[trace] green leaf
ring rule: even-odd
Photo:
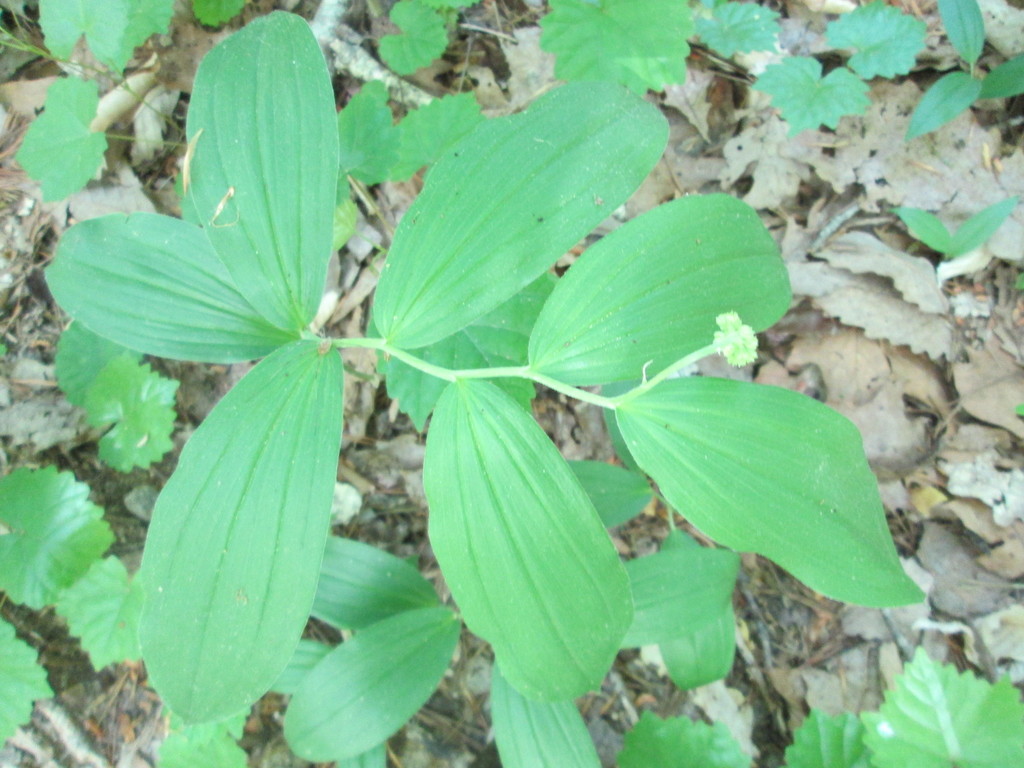
[[[124,38],[122,50],[122,62],[127,62],[131,57],[136,47],[141,45],[151,36],[155,34],[165,34],[169,29],[170,22],[174,9],[174,0],[130,0],[128,22]]]
[[[271,326],[237,290],[202,230],[177,219],[140,212],[127,217],[118,214],[87,220],[67,229],[58,246],[55,260],[46,273],[47,284],[61,306],[89,329],[125,347],[158,356],[182,360],[230,363],[262,357],[299,335]]]
[[[785,751],[786,768],[870,768],[870,753],[863,743],[864,727],[855,715],[846,712],[836,716],[830,716],[813,708],[806,720],[794,733],[794,741]]]
[[[235,718],[231,721],[205,725],[191,726],[173,730],[160,745],[158,767],[163,768],[247,768],[247,754],[237,743],[237,739],[241,737],[241,727]]]
[[[33,648],[16,637],[14,627],[5,621],[0,621],[0,744],[14,735],[17,728],[30,720],[34,700],[48,698],[54,695],[47,681],[46,671],[36,663],[37,653]]]
[[[218,404],[185,446],[176,469],[157,501],[149,531],[141,569],[146,596],[140,635],[149,677],[167,705],[188,722],[212,721],[241,711],[271,686],[289,661],[312,607],[326,537],[340,443],[342,369],[339,355],[329,348],[322,355],[316,340],[295,342],[272,353],[247,374]]]
[[[338,128],[340,148],[340,168],[342,174],[350,174],[366,184],[376,184],[388,178],[391,168],[398,161],[399,143],[399,130],[394,124],[392,112],[388,106],[388,90],[381,81],[370,81],[361,89],[338,114]]]
[[[57,602],[57,611],[67,619],[71,633],[81,638],[83,648],[88,652],[94,668],[98,670],[112,663],[139,659],[141,655],[138,638],[138,625],[142,607],[143,595],[141,587],[136,580],[130,580],[124,565],[117,557],[108,557],[94,563],[87,573],[74,584],[62,592]]]
[[[617,419],[626,442],[640,465],[657,483],[673,508],[683,510],[692,523],[717,542],[734,550],[756,552],[770,558],[812,588],[836,600],[875,606],[901,605],[921,600],[921,592],[902,571],[885,519],[875,479],[865,459],[859,432],[848,420],[812,398],[787,390],[722,379],[692,378],[666,381],[618,406]]]
[[[954,666],[934,663],[922,649],[918,648],[912,661],[896,679],[895,688],[887,692],[879,711],[862,713],[861,718],[865,727],[864,742],[874,752],[870,763],[876,768],[943,768],[954,765],[958,768],[997,768],[1020,765],[1024,754],[1024,706],[1020,701],[1018,692],[1006,677],[993,685],[968,673],[957,673]]]
[[[972,66],[978,59],[984,47],[985,37],[984,22],[977,0],[938,0],[939,12],[951,43],[963,59]]]
[[[286,695],[293,695],[305,677],[323,658],[333,650],[332,646],[316,641],[301,639],[296,647],[291,659],[275,683],[271,686],[271,690]]]
[[[696,31],[703,42],[725,57],[731,57],[738,52],[769,51],[775,49],[778,37],[777,12],[753,3],[726,2],[713,10],[711,18],[697,18],[696,23]]]
[[[546,271],[560,257],[629,197],[660,157],[667,137],[667,122],[655,108],[617,86],[591,83],[563,86],[542,96],[526,112],[483,122],[433,165],[423,190],[400,222],[376,291],[374,318],[381,335],[394,345],[408,349],[425,346],[454,333],[506,301]]]
[[[107,144],[105,134],[89,129],[99,104],[97,84],[73,78],[62,78],[53,82],[47,92],[45,111],[36,118],[25,135],[16,158],[29,176],[41,182],[44,201],[61,200],[82,188],[96,173],[102,163]]]
[[[324,57],[306,22],[300,17],[279,11],[257,19],[222,42],[204,57],[197,72],[187,120],[187,137],[191,142],[200,131],[191,165],[190,195],[209,238],[238,290],[273,325],[296,332],[304,330],[315,314],[321,298],[332,241],[332,225],[338,175],[338,136],[333,92]]]
[[[438,605],[438,598],[431,584],[410,564],[375,547],[353,540],[331,536],[327,542],[312,612],[314,616],[338,628],[361,630],[386,618],[408,610]]]
[[[79,322],[75,322],[62,332],[58,342],[55,364],[56,376],[61,389],[72,404],[84,407],[86,394],[100,372],[109,361],[123,354],[131,355],[137,360],[141,355],[95,334]]]
[[[581,715],[572,701],[540,702],[526,698],[507,683],[496,664],[492,670],[491,693],[490,697],[494,734],[503,768],[536,768],[540,766],[557,766],[561,768],[597,768],[601,765],[592,740]]]
[[[909,229],[912,235],[930,248],[940,253],[948,254],[953,248],[953,239],[946,227],[937,216],[921,209],[906,207],[893,208],[893,212],[897,215]]]
[[[284,728],[286,738],[294,753],[308,760],[327,761],[353,758],[377,746],[404,724],[429,698],[450,663],[462,627],[448,608],[429,607],[395,615],[361,631],[327,655],[304,679],[288,705]]]
[[[400,135],[399,157],[396,165],[391,169],[390,178],[397,181],[409,178],[425,165],[432,165],[484,119],[475,97],[472,92],[443,97],[408,113],[399,125]]]
[[[843,116],[864,114],[870,103],[867,84],[846,68],[837,68],[822,78],[822,64],[811,57],[787,57],[768,67],[754,84],[755,88],[772,96],[772,103],[780,112],[783,119],[790,124],[789,135],[792,136],[804,130],[817,128],[823,124],[835,130]]]
[[[735,655],[735,641],[736,623],[731,603],[716,619],[695,628],[683,635],[660,642],[659,649],[670,678],[676,686],[683,690],[690,690],[726,677],[732,668]]]
[[[933,84],[920,100],[912,115],[905,140],[909,141],[917,137],[935,130],[950,121],[969,108],[980,95],[983,84],[966,73],[957,71],[947,74]]]
[[[336,761],[336,768],[387,768],[387,748],[385,742],[363,753],[354,757]]]
[[[889,78],[909,73],[915,63],[917,54],[925,47],[926,23],[878,0],[867,5],[861,6],[829,23],[826,29],[827,40],[833,48],[851,48],[857,51],[848,62],[851,69],[858,75],[866,80],[879,76]]]
[[[625,735],[625,745],[618,758],[619,768],[690,768],[695,765],[704,768],[750,768],[750,758],[744,755],[724,724],[716,723],[710,726],[702,722],[694,722],[685,717],[680,717],[663,720],[650,711],[643,711],[639,723]]]
[[[950,257],[961,255],[981,246],[989,240],[1011,214],[1019,202],[1019,197],[1014,196],[990,206],[975,214],[962,224],[952,238],[952,249],[948,252]]]
[[[554,281],[550,275],[544,274],[510,299],[487,314],[454,334],[418,351],[418,356],[427,362],[454,370],[522,365],[526,363],[529,336],[537,316],[552,290]],[[409,415],[418,429],[422,431],[426,421],[447,383],[393,357],[383,366],[389,395],[399,401],[403,411]],[[494,379],[495,384],[505,391],[528,410],[535,393],[533,383],[521,378]]]
[[[468,627],[492,644],[508,682],[529,697],[544,700],[567,700],[597,687],[609,667],[633,615],[627,575],[595,510],[561,455],[534,420],[494,384],[478,380],[461,380],[450,385],[439,401],[428,436],[424,466],[424,489],[430,504],[429,535],[436,557]]]
[[[417,0],[427,6],[435,9],[448,8],[458,8],[467,7],[475,4],[480,0]]]
[[[605,527],[610,528],[624,523],[639,514],[649,502],[652,496],[651,488],[645,477],[636,472],[600,461],[570,461],[569,466],[592,502]]]
[[[690,48],[686,41],[693,33],[692,14],[686,4],[672,0],[603,0],[596,4],[587,0],[550,0],[550,11],[540,22],[542,31],[541,48],[556,55],[556,76],[564,80],[607,81],[621,84],[640,94],[648,89],[661,90],[667,85],[685,81],[686,61]]]
[[[718,314],[734,310],[757,331],[773,325],[788,309],[791,297],[787,272],[774,242],[754,210],[728,194],[684,197],[656,208],[624,225],[589,248],[561,279],[542,310],[530,339],[530,369],[570,384],[590,385],[654,375],[684,356],[711,343]]]
[[[1024,93],[1024,53],[1001,64],[987,74],[982,82],[982,87],[979,97],[983,99],[998,98],[1009,98]]]
[[[207,26],[218,26],[230,20],[240,13],[246,0],[192,0],[194,14],[201,23]]]
[[[100,459],[118,471],[129,472],[135,467],[146,467],[157,461],[173,447],[171,436],[176,415],[174,408],[178,381],[165,378],[152,370],[148,364],[139,364],[129,352],[110,360],[99,373],[86,395],[84,406],[88,414],[89,423],[96,427],[114,426],[100,439],[99,452]]]
[[[730,550],[689,547],[684,549],[664,550],[654,555],[630,560],[626,564],[634,601],[634,617],[632,625],[622,641],[622,647],[636,647],[658,643],[685,635],[695,629],[716,621],[730,606],[739,566],[739,556]]]
[[[401,0],[392,7],[389,15],[392,22],[401,30],[401,34],[387,35],[380,39],[379,48],[381,56],[396,73],[403,75],[411,74],[417,70],[428,65],[443,54],[448,44],[448,37],[444,19],[439,14],[417,0]]]
[[[52,466],[38,470],[19,468],[0,481],[0,522],[11,531],[0,536],[0,588],[7,592],[11,600],[39,610],[56,601],[60,592],[79,579],[113,542],[113,536],[106,522],[102,518],[103,510],[88,501],[89,486],[76,482],[72,473],[59,473]]]
[[[125,35],[129,21],[129,3],[125,0],[106,0],[99,2],[92,0],[41,0],[40,5],[40,23],[47,47],[57,58],[69,58],[79,38],[84,35],[91,51],[101,62],[113,65],[119,72],[124,63],[122,59]],[[90,121],[95,114],[94,110],[89,116]],[[57,162],[51,157],[51,162]]]

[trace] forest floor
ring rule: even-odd
[[[599,230],[603,232],[683,193],[727,192],[753,205],[781,248],[796,296],[789,313],[763,337],[760,363],[737,372],[706,360],[700,372],[800,390],[838,410],[860,428],[904,568],[928,595],[923,604],[881,611],[824,599],[763,558],[746,554],[735,598],[738,652],[728,679],[685,693],[672,686],[655,656],[623,651],[601,691],[579,702],[605,765],[613,765],[624,734],[644,709],[724,723],[761,767],[778,767],[793,730],[814,706],[830,713],[873,709],[916,648],[992,681],[1004,674],[1024,684],[1024,421],[1014,410],[1024,402],[1024,299],[1016,284],[1024,257],[1024,206],[1019,206],[988,244],[980,264],[940,282],[935,272],[941,258],[911,237],[891,210],[897,205],[928,209],[954,227],[990,204],[1024,193],[1024,98],[983,101],[928,137],[904,142],[910,112],[953,55],[943,35],[930,34],[927,60],[905,79],[874,81],[867,115],[843,120],[836,131],[808,130],[788,138],[785,125],[742,72],[695,48],[685,83],[648,96],[672,126],[668,150],[638,193]],[[231,29],[211,31],[179,13],[161,55],[157,125],[127,118],[115,125],[103,175],[64,201],[50,204],[12,158],[58,67],[12,48],[0,51],[5,127],[0,142],[0,339],[8,349],[0,364],[0,475],[21,467],[57,466],[88,484],[117,536],[112,550],[133,572],[140,560],[152,498],[165,482],[186,439],[246,368],[156,361],[160,371],[179,380],[174,451],[149,469],[120,474],[98,460],[95,433],[56,386],[53,364],[57,340],[68,320],[51,297],[43,275],[61,235],[73,222],[114,211],[179,212],[173,181],[181,171],[188,95],[198,59]],[[30,610],[0,597],[0,612],[39,653],[56,695],[0,753],[0,766],[151,766],[165,727],[141,662],[95,669],[56,612]],[[366,377],[347,377],[344,439],[338,478],[353,489],[354,508],[335,532],[419,560],[422,571],[447,595],[426,538],[426,509],[421,477],[423,436],[388,398],[370,351],[350,350],[345,363]],[[518,0],[488,0],[468,11],[444,58],[409,79],[431,95],[472,91],[487,115],[508,114],[555,82],[553,58],[539,46],[541,5]],[[498,766],[487,718],[489,648],[465,632],[452,671],[429,702],[389,744],[391,764],[405,768]],[[333,259],[328,290],[335,300],[327,330],[342,336],[362,336],[376,278],[373,259],[423,184],[418,175],[412,181],[374,186],[360,209],[357,234]],[[534,409],[540,422],[568,459],[615,460],[598,409],[542,391]],[[242,742],[254,767],[307,765],[287,752],[281,733],[282,697],[267,696],[253,709]],[[641,515],[612,533],[622,555],[649,555],[667,532],[664,507],[653,501]],[[988,29],[1017,26],[1002,57],[1024,53],[1024,11],[1001,0],[983,2]],[[785,6],[787,29],[811,52],[823,37],[824,13],[792,1]],[[367,51],[386,30],[356,1],[345,21],[365,37]],[[351,73],[339,70],[334,80],[339,107],[362,86]],[[907,7],[938,30],[933,1]],[[276,6],[269,0],[253,0],[242,15],[249,20]],[[311,19],[318,3],[302,0],[284,4]],[[143,134],[156,151],[136,151]]]

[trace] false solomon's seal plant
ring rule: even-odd
[[[598,241],[556,282],[547,274],[554,262],[628,198],[660,158],[667,139],[667,123],[655,108],[620,87],[599,83],[563,86],[544,95],[522,114],[485,121],[431,168],[422,193],[400,222],[379,281],[368,338],[324,339],[309,330],[325,281],[338,176],[335,106],[326,64],[304,20],[275,12],[229,37],[204,58],[196,78],[186,127],[192,150],[186,202],[196,223],[146,213],[84,220],[65,233],[47,277],[56,299],[75,319],[98,334],[147,355],[224,364],[263,358],[194,431],[156,505],[139,576],[146,592],[140,639],[151,681],[170,708],[187,722],[214,721],[240,712],[276,683],[294,655],[315,598],[328,531],[343,414],[341,346],[377,349],[396,378],[403,371],[443,384],[428,433],[424,471],[430,542],[467,628],[491,643],[500,669],[497,714],[543,709],[549,722],[572,721],[563,733],[580,733],[572,699],[598,687],[619,648],[657,641],[658,608],[639,594],[656,570],[624,566],[582,485],[516,394],[536,383],[612,411],[631,455],[674,507],[723,548],[761,553],[828,597],[878,607],[920,599],[900,567],[856,429],[842,417],[810,398],[781,389],[713,378],[672,377],[695,359],[721,352],[739,365],[753,358],[754,335],[779,319],[791,302],[786,272],[770,236],[750,207],[725,195],[685,197],[655,208]],[[350,626],[355,638],[313,657],[288,709],[286,734],[299,755],[320,761],[370,754],[426,700],[451,659],[461,623],[421,582],[415,599]],[[518,361],[501,367],[462,366],[451,340],[526,290],[544,299]],[[726,605],[737,565],[733,552],[698,548],[728,575],[718,601]],[[614,397],[582,388],[638,379],[641,383]],[[688,582],[670,584],[685,599],[668,608],[685,617]],[[356,574],[366,563],[334,538]]]

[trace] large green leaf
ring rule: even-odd
[[[187,442],[175,471],[157,501],[147,539],[141,572],[146,598],[140,633],[144,657],[152,682],[169,707],[189,723],[216,720],[242,710],[272,685],[291,657],[312,606],[327,532],[342,425],[341,360],[331,348],[322,353],[317,341],[300,341],[279,349],[256,366],[220,402]]]
[[[55,601],[61,590],[71,585],[85,573],[114,540],[108,524],[102,519],[103,510],[89,501],[89,486],[77,482],[71,473],[57,471],[53,466],[38,470],[17,469],[0,481],[0,530],[7,530],[0,535],[0,589],[6,591],[12,600],[38,610]]]
[[[461,330],[416,352],[420,358],[432,364],[455,370],[521,365],[526,364],[528,341],[532,327],[554,284],[553,276],[544,274],[507,301]],[[392,356],[384,365],[389,395],[400,402],[402,410],[408,414],[418,429],[422,430],[447,382],[416,369]],[[496,384],[528,409],[535,394],[534,383],[522,378],[494,379]]]
[[[524,113],[483,122],[451,149],[432,168],[423,191],[401,221],[377,288],[374,316],[378,330],[392,344],[405,348],[421,347],[448,336],[498,306],[547,270],[555,261],[628,198],[659,159],[667,138],[667,123],[655,108],[616,85],[592,83],[564,85],[540,98]]]
[[[873,752],[870,764],[877,768],[1000,768],[1024,765],[1024,710],[1019,693],[1006,676],[992,684],[969,673],[958,673],[954,666],[935,663],[919,646],[913,660],[897,678],[895,688],[887,692],[878,712],[865,712],[860,716],[865,727],[864,742]]]
[[[333,650],[332,646],[317,641],[301,639],[286,667],[272,686],[273,691],[288,695],[294,694],[305,677],[312,668],[329,653]]]
[[[190,194],[208,236],[238,288],[257,311],[278,327],[301,331],[314,316],[322,294],[331,247],[338,164],[338,138],[333,92],[324,58],[306,22],[298,16],[276,12],[260,18],[222,42],[203,58],[197,73],[187,120],[187,138],[196,141],[191,167]]]
[[[982,92],[982,82],[961,71],[954,71],[945,75],[932,85],[917,104],[912,115],[905,138],[908,141],[939,128],[969,108]]]
[[[290,702],[285,721],[285,735],[292,750],[301,757],[316,761],[340,760],[355,757],[377,746],[404,724],[428,699],[450,663],[462,627],[448,608],[431,607],[398,614],[357,633],[354,638],[337,647],[307,674]]]
[[[601,764],[586,726],[573,701],[540,702],[526,698],[507,683],[496,664],[492,669],[491,702],[493,729],[503,768],[536,768],[540,766],[556,766],[560,768],[598,768]]]
[[[777,562],[811,587],[834,599],[874,606],[900,605],[921,600],[921,592],[902,571],[884,516],[875,479],[866,462],[859,433],[849,421],[813,399],[787,390],[721,379],[690,378],[667,381],[618,406],[617,419],[628,446],[642,468],[656,480],[669,502],[707,535],[733,550],[757,552]]]
[[[63,331],[58,341],[55,363],[55,371],[60,388],[71,403],[84,408],[86,396],[96,378],[109,361],[125,353],[137,360],[141,355],[92,332],[81,323],[75,322]]]
[[[382,550],[364,543],[339,537],[330,537],[327,542],[312,611],[313,615],[339,628],[360,630],[397,613],[438,604],[438,598],[431,584],[410,564]]]
[[[739,556],[730,550],[690,547],[683,549],[664,550],[654,555],[629,561],[626,565],[634,598],[634,621],[622,642],[624,648],[658,643],[685,635],[700,627],[714,623],[729,607],[739,567]]]
[[[644,711],[637,725],[625,735],[624,748],[619,754],[618,765],[622,768],[693,768],[749,768],[751,763],[725,725],[719,722],[712,725],[693,721],[685,717],[677,717],[663,720],[652,712]]]
[[[118,214],[87,220],[69,229],[59,243],[55,260],[46,273],[48,285],[61,306],[90,330],[128,348],[163,357],[196,361],[227,363],[257,358],[296,338],[298,334],[273,327],[240,295],[202,230],[178,219],[138,212],[127,217]]]
[[[32,711],[33,701],[51,697],[53,693],[47,681],[46,671],[36,663],[37,653],[33,648],[17,638],[13,626],[0,619],[0,744],[12,736],[18,727],[28,721]]]
[[[733,665],[736,645],[735,636],[736,628],[735,617],[730,604],[717,618],[709,623],[694,628],[686,634],[663,641],[658,646],[664,664],[673,683],[682,690],[690,690],[727,677]]]
[[[633,615],[627,575],[596,511],[558,451],[534,420],[507,395],[489,382],[463,379],[450,385],[438,403],[428,437],[424,467],[424,487],[430,506],[429,535],[440,566],[469,628],[491,643],[508,681],[527,696],[544,700],[568,700],[600,685]]]
[[[819,710],[813,708],[804,722],[794,733],[794,741],[785,751],[786,768],[867,768],[871,765],[870,754],[863,741],[864,727],[856,715],[846,712],[836,716],[830,716]]]
[[[718,314],[736,310],[745,323],[759,331],[775,323],[789,307],[790,292],[787,274],[776,245],[753,209],[729,195],[684,197],[657,208],[617,229],[587,250],[559,282],[541,312],[530,340],[531,369],[572,384],[589,385],[640,377],[643,371],[650,377],[683,356],[712,342]]]

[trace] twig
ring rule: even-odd
[[[460,28],[494,36],[517,45],[518,41],[515,37],[503,32],[479,25],[466,22],[458,24]]]
[[[40,715],[45,719],[52,730],[53,736],[61,746],[65,748],[69,757],[74,760],[76,764],[90,768],[111,768],[110,763],[95,751],[88,743],[85,737],[77,725],[60,705],[52,699],[46,699],[36,702],[36,708]]]

